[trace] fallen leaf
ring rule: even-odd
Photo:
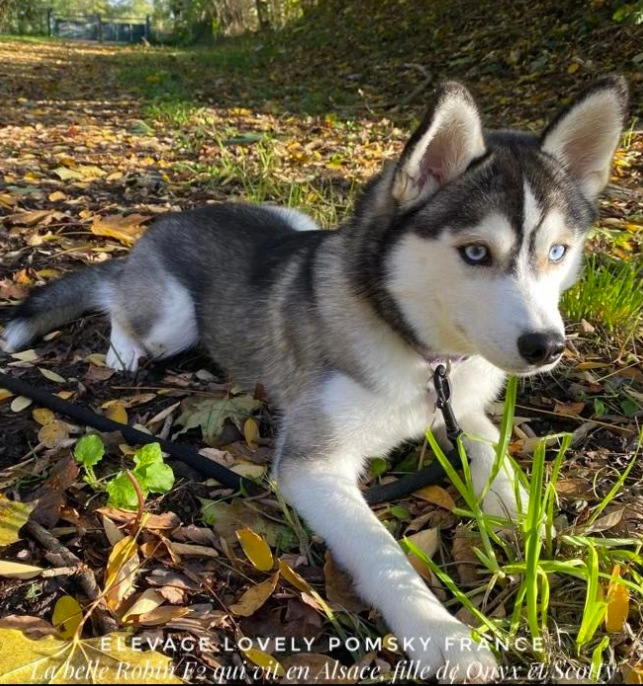
[[[256,665],[262,668],[274,676],[285,677],[285,671],[279,662],[273,656],[257,649],[251,648],[244,651],[243,652],[246,658]]]
[[[585,402],[570,402],[566,403],[556,402],[554,408],[554,412],[561,415],[576,416],[580,415],[585,407]]]
[[[245,591],[240,600],[229,607],[230,611],[237,615],[247,617],[253,614],[270,598],[276,587],[279,577],[279,572],[277,572],[268,579],[251,587]]]
[[[253,418],[248,418],[244,423],[244,436],[246,443],[251,450],[256,450],[259,446],[258,442],[259,434],[259,428],[257,423]]]
[[[583,531],[583,534],[598,533],[608,531],[618,524],[623,520],[624,513],[624,509],[620,508],[609,513],[595,520],[593,524]]]
[[[624,584],[620,582],[620,565],[615,565],[612,573],[612,577],[608,586],[606,597],[607,606],[605,617],[605,628],[608,633],[616,633],[622,630],[628,617],[630,604],[629,593],[627,588]]]
[[[54,607],[52,622],[53,626],[59,630],[62,638],[68,639],[74,637],[83,618],[82,610],[76,599],[68,595],[64,595],[58,599]]]
[[[36,503],[32,516],[35,521],[48,528],[54,527],[60,518],[60,513],[66,502],[65,492],[75,483],[79,473],[79,464],[70,456],[66,456],[56,462],[46,480],[29,496],[29,500]]]
[[[50,635],[60,638],[60,632],[51,624],[40,617],[35,617],[27,615],[10,615],[0,619],[0,629],[14,629],[22,632],[29,638],[36,640],[45,636]]]
[[[25,396],[17,396],[12,402],[10,406],[11,410],[15,413],[18,413],[25,409],[31,405],[33,401],[29,398]]]
[[[42,426],[38,433],[38,439],[41,444],[48,448],[56,448],[62,445],[69,437],[68,428],[66,424],[58,419]]]
[[[177,424],[183,427],[177,435],[184,433],[193,428],[201,428],[204,440],[208,445],[215,446],[217,439],[221,433],[225,422],[228,418],[245,420],[250,413],[259,408],[260,402],[248,395],[241,395],[230,398],[189,398],[182,403],[182,413],[176,421]]]
[[[38,368],[39,370],[44,377],[51,381],[58,383],[65,383],[66,379],[55,372],[51,370],[39,367]]]
[[[481,564],[473,548],[481,546],[480,539],[459,525],[453,539],[452,550],[452,554],[461,584],[466,587],[477,586],[480,582],[479,569]]]
[[[138,214],[131,214],[129,215],[115,215],[108,217],[94,217],[92,225],[90,229],[93,234],[106,237],[113,238],[126,245],[131,247],[144,231],[144,224],[148,221],[150,217]]]
[[[122,424],[128,424],[128,417],[127,412],[125,408],[121,403],[117,401],[110,405],[106,413],[106,417],[111,420]]]
[[[38,576],[42,573],[43,569],[37,566],[3,560],[0,560],[0,575],[7,578],[24,579],[26,580],[34,578]]]
[[[269,546],[284,551],[289,551],[298,546],[299,542],[297,536],[290,528],[267,519],[255,510],[250,508],[244,498],[236,498],[229,503],[201,498],[201,514],[205,523],[213,527],[215,532],[232,544],[237,542],[236,532],[241,529],[249,528],[265,538]]]
[[[173,553],[179,556],[185,556],[206,557],[211,558],[218,557],[219,553],[215,549],[205,546],[181,543],[170,541],[169,545]]]
[[[126,536],[114,546],[109,556],[105,572],[105,596],[108,606],[113,610],[117,610],[125,599],[134,593],[134,586],[139,566],[139,557],[136,543],[132,536]]]
[[[136,616],[145,614],[154,611],[165,602],[165,598],[160,593],[154,589],[149,588],[144,591],[135,601],[131,607],[122,615],[121,620],[125,623],[132,621],[136,621]]]
[[[104,515],[101,515],[102,522],[105,534],[109,542],[112,547],[114,546],[126,536],[116,525],[110,518]]]
[[[53,169],[53,173],[57,175],[60,179],[64,181],[73,180],[79,180],[83,178],[83,175],[79,172],[73,170],[63,166]]]
[[[293,570],[289,563],[282,559],[279,559],[279,570],[283,578],[284,578],[297,589],[305,593],[312,594],[313,590],[306,580]]]
[[[0,402],[1,402],[13,397],[14,395],[10,390],[0,388]]]
[[[450,511],[456,506],[455,502],[449,493],[444,488],[435,485],[431,485],[420,489],[414,492],[413,495],[426,501]]]
[[[38,408],[33,410],[32,415],[33,419],[38,423],[43,426],[56,420],[54,413],[50,409],[44,408]]]
[[[98,674],[100,683],[130,684],[183,683],[175,674],[171,659],[154,651],[132,650],[127,644],[127,635],[123,633],[113,633],[106,636],[75,642],[48,636],[36,641],[27,638],[22,632],[11,629],[0,629],[0,643],[3,647],[3,656],[0,662],[0,683],[6,684],[25,683],[94,683]],[[76,675],[75,679],[63,679],[65,673]]]
[[[170,622],[191,613],[189,609],[185,607],[181,607],[161,606],[149,612],[139,615],[136,619],[136,624],[146,626],[151,626],[164,625]]]
[[[16,360],[24,362],[34,362],[38,360],[39,356],[34,349],[29,349],[23,351],[11,354],[11,357]]]
[[[274,563],[272,553],[269,546],[263,538],[250,529],[236,531],[236,535],[244,552],[252,564],[260,571],[268,571],[272,569]]]
[[[34,508],[33,504],[9,500],[4,494],[0,492],[0,547],[10,545],[21,539],[19,531],[26,523]]]

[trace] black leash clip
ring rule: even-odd
[[[373,486],[364,493],[365,499],[371,504],[377,504],[401,498],[421,488],[442,482],[446,475],[441,464],[437,460],[418,471],[406,475],[394,482]],[[447,436],[453,445],[453,449],[446,454],[450,463],[458,470],[461,466],[461,458],[457,446],[457,440],[463,432],[456,420],[450,403],[451,395],[451,387],[447,367],[440,363],[433,373],[433,385],[436,396],[436,408],[440,410],[443,416]]]
[[[433,376],[433,383],[436,396],[436,406],[441,412],[444,418],[446,433],[450,441],[455,445],[459,436],[462,434],[462,430],[457,422],[450,403],[452,389],[446,366],[440,363],[435,370]]]

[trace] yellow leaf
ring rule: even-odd
[[[248,418],[244,423],[244,437],[248,447],[255,451],[258,448],[259,428],[256,421],[252,418]]]
[[[134,585],[139,565],[138,549],[135,541],[132,536],[126,536],[114,546],[107,562],[105,578],[105,595],[108,606],[114,610],[118,609],[123,600],[131,595],[134,591]]]
[[[279,561],[279,570],[283,578],[284,578],[297,589],[305,593],[312,595],[314,591],[305,579],[292,569],[292,567],[283,559]]]
[[[166,606],[161,606],[149,612],[139,615],[136,619],[136,625],[151,626],[164,625],[171,621],[186,615],[190,612],[190,609],[186,607]]]
[[[569,66],[567,70],[568,74],[572,74],[576,72],[580,68],[580,64],[576,62],[572,62]]]
[[[107,418],[119,423],[124,424],[128,424],[128,417],[127,412],[123,405],[119,402],[115,402],[114,404],[109,407],[106,414]]]
[[[431,485],[415,491],[413,495],[433,504],[450,511],[455,507],[455,502],[449,493],[443,488],[439,486]]]
[[[643,664],[639,664],[633,667],[626,666],[621,669],[623,676],[623,683],[628,684],[643,684]]]
[[[14,395],[11,391],[4,389],[0,388],[0,402],[1,402],[10,398]]]
[[[607,632],[612,633],[620,632],[623,628],[627,619],[629,612],[629,593],[627,588],[624,584],[620,582],[620,569],[619,565],[615,565],[607,592],[607,606],[605,618],[605,627]]]
[[[74,179],[72,180],[78,180],[83,178],[82,174],[76,171],[67,168],[67,167],[62,166],[52,171],[63,181]]]
[[[0,576],[9,578],[22,579],[31,579],[42,574],[43,569],[39,567],[10,561],[0,560]]]
[[[38,408],[33,410],[32,415],[33,419],[39,424],[43,426],[52,422],[56,420],[54,413],[50,409],[44,408]]]
[[[60,271],[56,269],[50,268],[45,268],[36,272],[39,278],[45,280],[58,277],[60,275]]]
[[[236,531],[236,535],[241,545],[244,552],[252,564],[260,571],[268,571],[272,569],[273,565],[273,557],[270,548],[264,539],[249,528]]]
[[[70,398],[73,394],[73,391],[64,390],[66,391],[61,391],[56,394],[60,398],[65,400]]]
[[[251,648],[243,651],[246,658],[256,665],[261,667],[272,675],[283,677],[287,674],[278,661],[270,655],[260,650]]]
[[[48,448],[56,448],[63,444],[69,437],[68,428],[64,422],[55,419],[54,421],[42,426],[38,433],[38,439],[41,444]]]
[[[126,216],[122,215],[116,215],[109,217],[103,217],[95,216],[91,228],[92,234],[113,238],[126,245],[131,246],[144,230],[143,224],[150,218],[139,214],[131,214]]]
[[[65,193],[61,191],[56,191],[49,194],[48,198],[50,202],[55,202],[65,200],[67,197]]]
[[[34,508],[34,504],[18,502],[10,500],[2,493],[0,493],[0,547],[6,546],[12,544],[20,539],[19,531],[21,527],[25,525],[31,513]]]
[[[123,633],[112,633],[105,636],[76,642],[47,636],[39,640],[32,640],[16,629],[0,629],[0,643],[3,648],[0,664],[0,684],[31,683],[67,683],[160,684],[178,684],[183,683],[175,674],[171,659],[155,651],[134,650],[127,645],[127,635]]]
[[[95,165],[79,165],[78,170],[81,174],[83,178],[88,179],[105,176],[106,172],[102,169]]]
[[[51,370],[39,367],[38,369],[44,377],[51,381],[58,383],[65,383],[66,379],[60,375],[55,372]]]
[[[230,611],[237,615],[247,617],[253,614],[270,598],[276,587],[279,576],[279,572],[277,572],[268,579],[249,588],[242,596],[237,603],[230,606]]]
[[[29,349],[16,353],[12,353],[11,357],[17,360],[25,362],[33,362],[38,360],[39,356],[34,349]]]
[[[83,618],[82,610],[78,602],[72,596],[66,595],[58,599],[54,608],[52,620],[52,624],[59,629],[62,638],[68,639],[74,637]]]

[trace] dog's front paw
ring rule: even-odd
[[[414,666],[416,675],[422,675],[422,681],[426,678],[437,679],[439,683],[453,684],[458,683],[486,683],[498,680],[498,665],[495,657],[487,645],[474,640],[469,627],[454,619],[439,621],[423,634],[431,640],[413,641],[411,648],[407,648],[407,652]]]
[[[518,522],[523,514],[527,512],[529,499],[527,491],[521,486],[515,484],[513,479],[500,474],[493,483],[485,497],[482,505],[484,513],[491,516],[507,519],[513,522]]]
[[[520,485],[516,486],[512,479],[500,476],[493,484],[483,502],[483,510],[485,514],[510,520],[514,524],[518,524],[526,514],[529,508],[529,493]],[[540,526],[540,534],[542,538],[546,538],[547,527],[544,521]],[[556,535],[556,530],[552,526],[550,534],[553,539]],[[506,533],[507,530],[501,528],[500,531]]]

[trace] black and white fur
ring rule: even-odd
[[[595,216],[594,201],[606,183],[626,114],[627,88],[619,77],[604,77],[580,96],[539,137],[517,132],[484,132],[476,102],[462,85],[448,82],[439,89],[427,116],[398,159],[367,186],[351,219],[336,231],[320,232],[305,215],[268,207],[228,204],[164,216],[154,224],[126,258],[72,275],[33,293],[4,332],[4,346],[13,350],[91,308],[109,313],[113,327],[108,364],[134,371],[141,357],[161,358],[199,343],[242,384],[263,383],[282,413],[274,471],[283,496],[326,541],[338,561],[351,573],[362,596],[380,610],[395,635],[410,642],[406,652],[434,672],[449,663],[448,680],[485,680],[496,663],[491,651],[468,642],[470,629],[449,614],[410,565],[402,550],[366,504],[357,486],[368,457],[385,454],[399,442],[420,437],[428,425],[441,432],[433,391],[427,385],[433,360],[464,357],[452,370],[454,411],[466,434],[487,440],[466,440],[475,488],[481,494],[489,478],[498,431],[485,414],[485,406],[499,394],[507,373],[528,374],[553,368],[562,353],[564,328],[558,309],[559,294],[576,279],[585,236]],[[510,467],[505,464],[482,503],[488,513],[517,518],[527,496],[515,488]]]

